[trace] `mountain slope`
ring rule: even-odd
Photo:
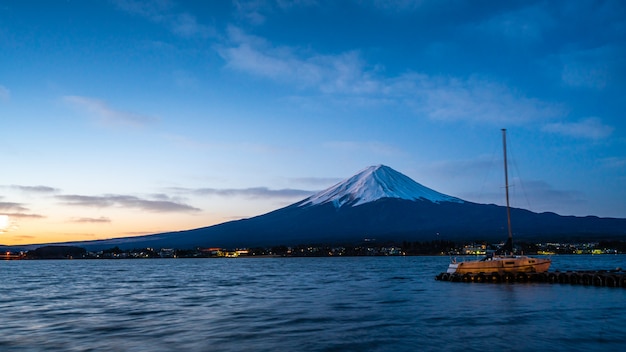
[[[366,238],[400,241],[428,241],[437,239],[456,240],[488,240],[497,241],[506,239],[506,207],[472,203],[434,191],[416,182],[404,175],[386,166],[379,165],[367,168],[350,178],[295,204],[255,217],[192,230],[110,240],[72,243],[92,250],[118,246],[122,248],[168,247],[181,248],[208,247],[244,247],[322,243],[336,243],[360,241]],[[562,216],[552,213],[534,213],[526,210],[511,208],[514,236],[516,240],[555,240],[565,238],[622,238],[626,233],[626,219]]]
[[[426,200],[437,203],[446,201],[457,202],[463,202],[462,200],[435,191],[420,184],[387,166],[381,165],[366,168],[352,177],[328,189],[310,197],[301,202],[299,206],[310,206],[331,203],[338,208],[345,205],[356,206],[378,200],[384,198],[390,198],[410,200]]]

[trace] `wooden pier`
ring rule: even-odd
[[[531,272],[527,273],[520,272],[516,273],[506,272],[501,274],[497,273],[468,273],[464,274],[450,273],[441,273],[434,278],[437,280],[442,281],[474,283],[538,283],[561,284],[579,285],[605,287],[626,288],[626,272],[619,269],[614,270],[600,271],[561,271],[538,273]]]

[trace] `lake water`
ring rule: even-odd
[[[437,274],[444,271],[449,261],[447,257],[346,257],[340,258],[273,258],[119,260],[0,261],[0,351],[433,351],[536,350],[626,351],[626,288],[538,284],[487,284],[442,282],[433,280]],[[600,256],[553,256],[553,270],[626,268],[626,255]]]

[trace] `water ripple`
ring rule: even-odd
[[[0,262],[4,289],[0,291],[0,351],[267,351],[286,350],[309,351],[429,351],[450,350],[481,351],[485,349],[506,348],[511,351],[530,349],[575,350],[621,350],[625,341],[624,290],[566,285],[497,285],[438,282],[433,279],[447,264],[448,258],[438,257],[388,258],[297,258],[218,260],[199,259],[171,260],[43,261]],[[623,256],[553,258],[557,266],[619,266],[626,267]]]

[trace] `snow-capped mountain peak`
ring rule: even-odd
[[[352,177],[337,184],[302,201],[299,206],[306,206],[323,204],[332,202],[336,208],[346,205],[355,206],[375,201],[382,198],[393,198],[409,200],[425,200],[437,203],[442,202],[464,202],[460,199],[437,192],[418,183],[401,173],[385,165],[377,165],[368,167]]]

